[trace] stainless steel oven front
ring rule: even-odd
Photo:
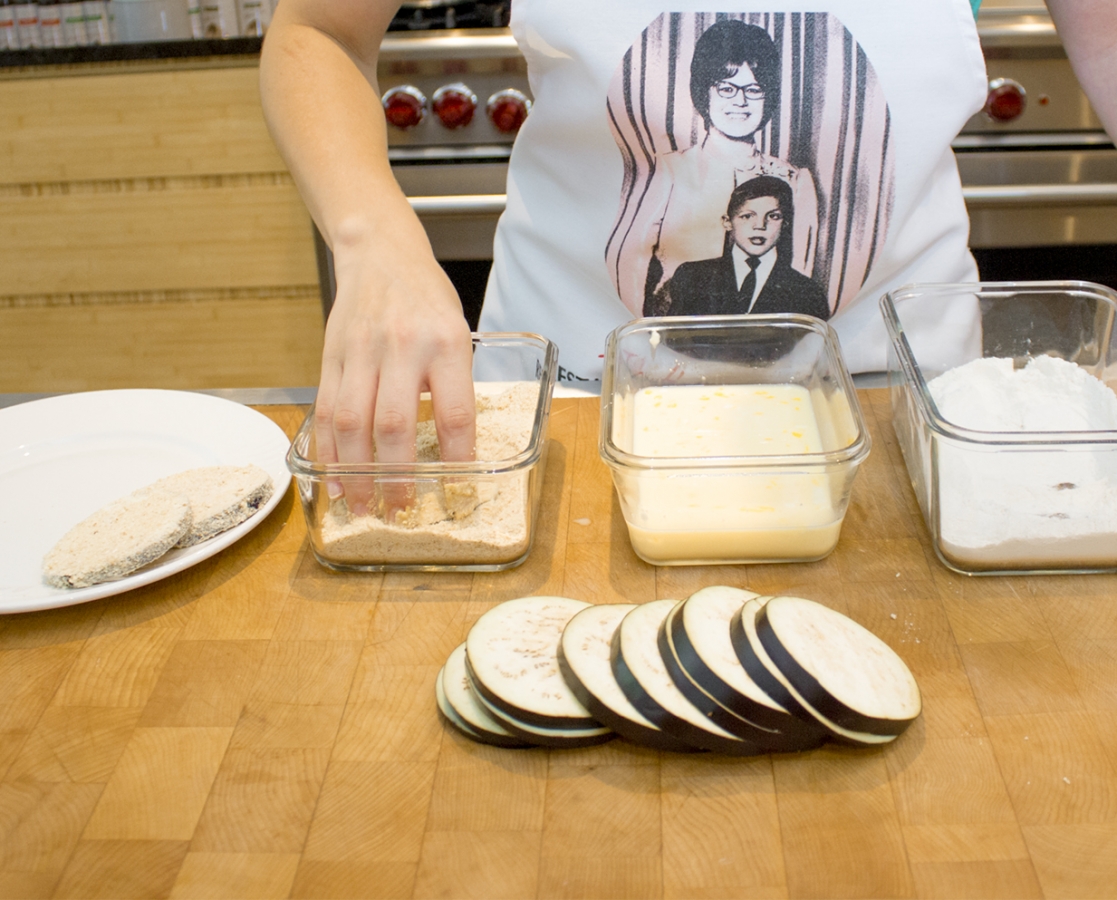
[[[978,23],[991,86],[985,111],[972,118],[954,144],[971,222],[971,243],[984,280],[1072,278],[1102,282],[1117,287],[1117,153],[1077,81],[1042,0],[984,0]]]

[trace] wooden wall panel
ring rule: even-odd
[[[323,329],[320,300],[314,291],[302,297],[286,298],[181,300],[155,303],[122,303],[0,308],[0,393],[46,392],[141,387],[176,389],[198,389],[234,387],[305,386],[317,383],[320,366]]]
[[[248,66],[136,72],[91,69],[88,75],[0,79],[0,182],[13,184],[285,170],[268,134],[260,107],[257,66]]]
[[[0,295],[143,291],[318,284],[310,219],[292,183],[279,172],[267,177],[217,180],[212,184],[192,180],[183,185],[140,182],[118,182],[115,190],[61,191],[3,198],[4,210],[0,228]]]
[[[318,382],[323,326],[310,218],[267,132],[261,112],[255,59],[222,58],[138,66],[128,63],[0,71],[0,392],[38,392],[132,387],[197,388],[312,385]]]

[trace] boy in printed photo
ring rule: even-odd
[[[732,191],[722,223],[726,234],[722,256],[681,264],[665,287],[662,301],[666,314],[671,316],[761,313],[798,313],[828,319],[830,310],[825,294],[818,284],[791,267],[790,237],[792,233],[793,206],[792,191],[787,182],[775,176],[762,175],[745,182]]]

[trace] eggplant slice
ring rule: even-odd
[[[626,614],[636,608],[636,604],[603,604],[590,607],[576,614],[565,627],[559,647],[559,666],[568,684],[580,701],[596,719],[633,743],[664,751],[689,752],[697,749],[664,732],[635,707],[621,689],[613,673],[610,656],[613,635]]]
[[[895,740],[896,735],[879,735],[846,728],[834,722],[812,706],[795,688],[769,656],[757,633],[756,620],[759,613],[772,598],[760,597],[747,602],[732,623],[731,634],[736,652],[742,663],[753,679],[780,704],[802,718],[812,718],[836,741],[857,746],[876,746]]]
[[[445,670],[445,665],[437,674],[435,683],[436,703],[439,711],[448,722],[457,730],[474,741],[483,742],[483,735],[467,723],[448,702],[443,684],[443,678]]]
[[[523,748],[535,745],[522,739],[501,725],[478,700],[468,679],[465,664],[465,644],[461,643],[449,656],[436,681],[436,698],[440,710],[450,723],[465,735],[479,742],[507,748]]]
[[[510,732],[526,742],[539,746],[555,749],[570,749],[597,745],[613,740],[617,734],[608,727],[599,725],[589,728],[580,729],[566,728],[548,728],[521,721],[488,703],[482,694],[478,694],[478,699],[491,715]]]
[[[745,603],[760,596],[754,592],[726,586],[705,587],[687,598],[677,615],[672,618],[672,639],[679,662],[688,675],[705,691],[725,707],[761,727],[790,733],[818,731],[817,727],[795,716],[764,691],[743,667],[734,648],[730,634],[732,621]]]
[[[805,725],[803,721],[787,714],[783,715],[788,726],[783,730],[765,728],[724,706],[690,675],[681,664],[673,636],[675,622],[681,617],[686,601],[670,611],[661,628],[658,637],[659,650],[668,672],[683,695],[712,722],[739,738],[754,743],[764,751],[777,753],[796,752],[814,748],[823,743],[825,732],[813,724]],[[727,638],[729,629],[727,621],[725,628]]]
[[[658,635],[665,618],[678,603],[673,600],[659,600],[642,604],[627,614],[614,634],[611,659],[614,674],[620,687],[635,707],[658,727],[682,741],[699,748],[730,755],[755,755],[765,752],[758,744],[737,737],[713,722],[694,706],[678,688],[668,671],[659,650]]]
[[[483,614],[471,628],[466,639],[466,664],[474,689],[487,704],[515,722],[544,729],[592,730],[600,726],[566,683],[558,666],[558,647],[564,627],[573,616],[592,604],[563,597],[533,596],[504,602]]]
[[[795,597],[780,596],[772,599],[757,613],[755,624],[758,637],[769,657],[799,694],[816,710],[835,723],[849,730],[882,735],[899,735],[921,714],[921,698],[919,688],[909,668],[889,645],[854,620],[817,602]]]

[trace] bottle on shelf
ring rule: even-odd
[[[46,48],[60,48],[66,46],[62,15],[62,0],[38,0],[38,20],[41,45]]]
[[[14,6],[16,21],[16,29],[19,49],[34,49],[42,46],[42,42],[39,24],[39,12],[37,2],[17,2]]]
[[[15,0],[0,0],[0,51],[19,49],[19,41]]]
[[[103,45],[112,43],[113,39],[111,27],[111,19],[107,0],[83,0],[82,4],[87,40],[90,45]]]
[[[270,24],[272,13],[272,3],[268,0],[237,0],[237,10],[240,34],[244,36],[263,36]]]
[[[201,10],[200,14],[202,33],[202,37],[206,39],[215,39],[235,37],[239,34],[235,0],[201,0],[200,6]]]
[[[70,47],[77,47],[86,46],[90,43],[87,31],[83,0],[64,0],[56,5],[61,22],[63,46]]]
[[[203,0],[185,0],[193,39],[201,39],[205,37],[202,19],[202,10]]]

